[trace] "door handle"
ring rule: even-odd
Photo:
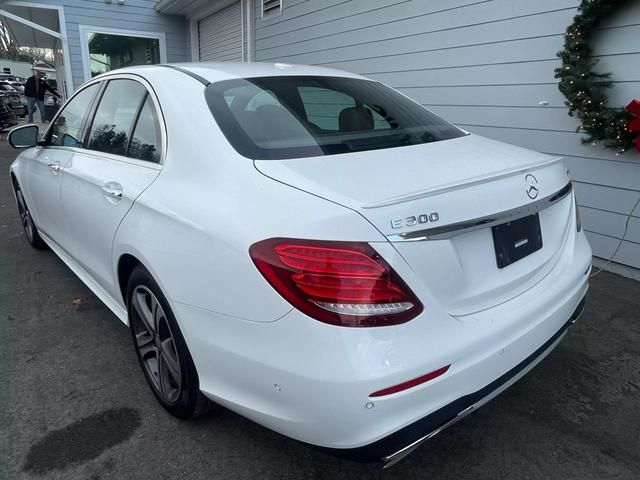
[[[123,189],[121,185],[115,182],[108,182],[101,187],[102,192],[106,197],[111,198],[118,201],[122,199],[123,195]]]
[[[60,163],[55,162],[54,163],[50,163],[49,162],[48,167],[53,175],[58,174],[63,168]]]

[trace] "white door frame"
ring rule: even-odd
[[[52,31],[46,28],[22,18],[22,17],[14,18],[17,16],[4,12],[6,16],[13,15],[9,17],[33,28],[49,34],[59,39],[62,47],[64,68],[64,82],[62,83],[65,88],[62,92],[64,99],[68,98],[75,89],[73,83],[73,79],[71,67],[71,61],[64,10],[63,6],[45,4],[26,1],[14,0],[8,0],[4,5],[12,5],[22,7],[26,7],[57,10],[60,33]],[[57,79],[60,85],[60,79]]]
[[[125,36],[146,38],[159,39],[160,63],[167,63],[166,40],[166,34],[163,32],[158,32],[142,31],[86,25],[79,25],[79,29],[81,53],[83,67],[84,79],[87,82],[91,77],[89,50],[89,33],[100,33]]]

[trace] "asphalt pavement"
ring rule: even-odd
[[[157,404],[140,371],[127,329],[51,251],[36,251],[28,245],[19,226],[7,170],[16,153],[0,141],[0,377],[0,479],[281,479],[557,479],[640,479],[640,283],[605,272],[593,279],[585,313],[556,350],[521,381],[476,413],[431,440],[402,463],[384,472],[379,465],[360,464],[332,457],[265,429],[224,408],[198,421],[188,422],[172,418]]]

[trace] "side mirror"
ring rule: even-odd
[[[27,125],[19,127],[12,129],[8,136],[9,144],[14,148],[18,149],[34,147],[38,144],[39,138],[39,127],[36,125]]]

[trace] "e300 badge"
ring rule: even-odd
[[[437,212],[433,212],[429,214],[423,214],[415,216],[411,216],[404,218],[399,219],[395,219],[391,221],[392,228],[396,229],[404,227],[410,227],[422,224],[438,222],[439,218],[439,214]]]

